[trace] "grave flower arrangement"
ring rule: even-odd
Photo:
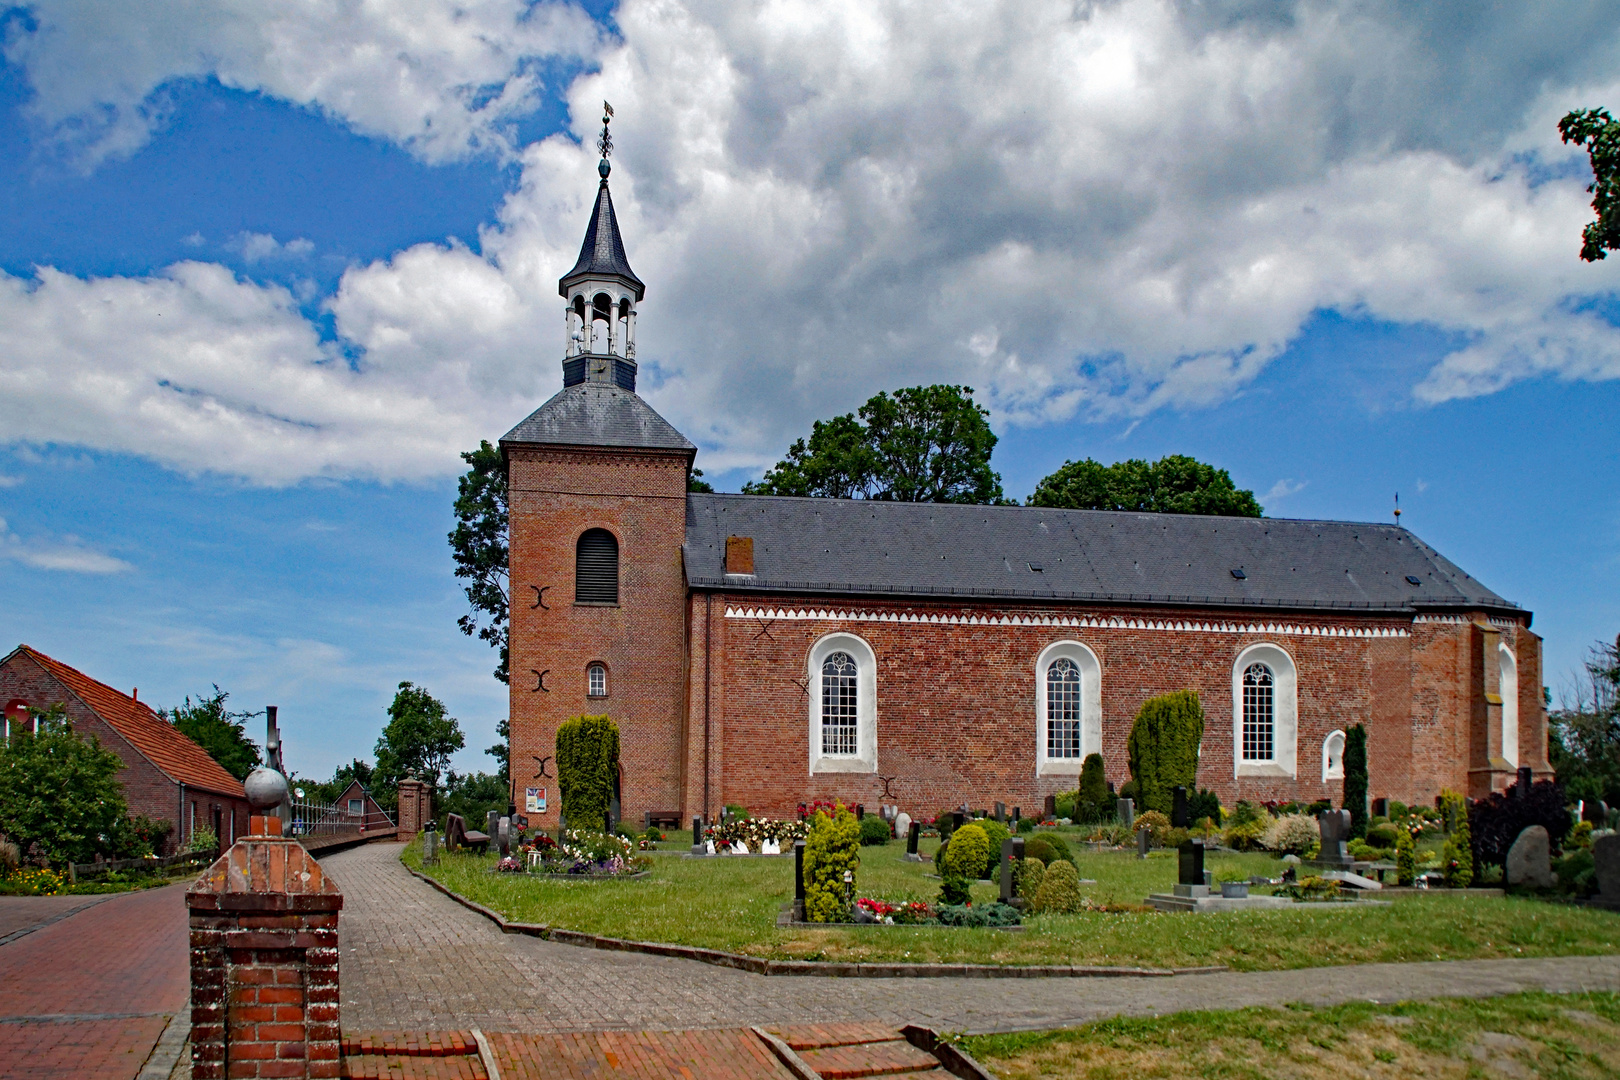
[[[855,901],[854,909],[855,923],[874,923],[895,924],[894,916],[897,910],[895,906],[880,900],[861,898]]]
[[[540,851],[542,861],[538,873],[601,877],[634,874],[647,869],[649,864],[647,857],[634,855],[634,842],[627,837],[586,830],[566,830],[560,843],[543,834],[537,834],[533,843],[525,850]]]
[[[775,840],[784,847],[791,848],[792,842],[807,837],[810,826],[805,822],[764,818],[732,819],[705,829],[705,838],[714,841],[717,851],[723,846],[727,847],[739,841],[747,845],[750,852],[757,852],[765,840]]]
[[[524,865],[517,859],[510,856],[500,858],[496,866],[497,872],[520,873],[524,871]]]

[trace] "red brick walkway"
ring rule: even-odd
[[[90,1080],[129,1080],[137,1075],[171,1016],[183,1009],[188,997],[188,928],[183,885],[115,896],[0,945],[0,1069],[8,1080],[56,1080],[69,1077]]]

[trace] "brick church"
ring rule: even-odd
[[[1539,637],[1530,631],[1531,614],[1489,589],[1404,528],[1383,524],[687,493],[696,447],[637,395],[636,315],[645,287],[630,266],[613,211],[607,158],[577,264],[560,281],[566,324],[562,390],[500,440],[509,471],[511,618],[511,772],[520,808],[531,785],[549,796],[537,821],[556,825],[555,729],[570,716],[607,713],[621,727],[621,815],[638,822],[646,811],[713,817],[728,802],[779,817],[814,799],[897,804],[914,813],[967,804],[1040,806],[1045,795],[1075,788],[1083,757],[1098,751],[1115,786],[1127,780],[1126,739],[1142,701],[1169,690],[1196,689],[1207,715],[1198,783],[1233,801],[1341,799],[1343,732],[1359,722],[1369,731],[1370,795],[1427,803],[1444,787],[1479,796],[1505,787],[1521,765],[1549,775]]]

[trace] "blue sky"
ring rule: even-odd
[[[561,318],[553,282],[577,249],[594,183],[595,103],[609,96],[620,112],[615,186],[631,260],[650,287],[639,329],[647,397],[700,444],[699,465],[725,490],[751,479],[815,418],[853,409],[873,391],[932,381],[968,382],[994,410],[1005,489],[1019,498],[1066,459],[1192,455],[1225,467],[1275,515],[1386,521],[1398,490],[1405,524],[1493,588],[1535,611],[1554,692],[1594,639],[1620,633],[1620,390],[1613,269],[1575,259],[1586,207],[1578,163],[1546,130],[1567,107],[1619,101],[1614,33],[1532,65],[1521,44],[1468,54],[1495,79],[1460,74],[1449,41],[1393,12],[1315,34],[1308,15],[1230,35],[1131,0],[1036,34],[1045,4],[1017,6],[979,37],[1063,38],[1086,62],[1079,89],[1049,85],[1052,56],[1019,57],[991,81],[958,27],[895,4],[871,9],[888,36],[849,37],[843,10],[790,5],[765,34],[742,7],[729,17],[632,3],[610,9],[490,1],[476,17],[510,21],[511,48],[482,58],[411,38],[418,26],[260,24],[232,3],[171,41],[88,24],[69,4],[11,9],[0,79],[0,575],[6,633],[160,705],[222,685],[242,708],[278,703],[294,769],[317,775],[372,749],[395,684],[408,678],[442,696],[468,733],[458,768],[481,768],[506,704],[489,649],[455,629],[464,605],[445,543],[459,450],[498,436],[560,386]],[[1244,101],[1171,146],[1141,147],[1129,112],[1143,94],[1168,114],[1185,102]],[[390,43],[403,34],[419,86],[297,42]],[[1381,76],[1377,107],[1336,87],[1335,72],[1394,48],[1409,62]],[[1246,50],[1266,35],[1292,62],[1261,88]],[[1423,96],[1468,122],[1425,128]],[[1586,5],[1541,34],[1579,34]]]

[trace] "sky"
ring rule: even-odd
[[[1555,698],[1595,640],[1620,634],[1620,260],[1579,261],[1591,171],[1555,128],[1570,108],[1620,105],[1620,28],[1607,5],[1218,0],[1014,0],[963,5],[831,0],[456,1],[263,5],[248,0],[0,3],[0,644],[27,643],[159,706],[223,687],[243,710],[278,704],[291,768],[314,777],[372,749],[399,681],[427,686],[468,732],[457,769],[482,769],[507,703],[490,648],[456,629],[465,605],[446,543],[460,452],[499,437],[560,387],[564,313],[554,284],[576,256],[595,188],[600,102],[615,106],[613,192],[632,265],[649,288],[637,322],[642,395],[700,447],[698,466],[725,491],[756,477],[817,419],[852,411],[876,391],[943,381],[972,387],[1000,437],[994,464],[1016,498],[1065,461],[1189,454],[1225,468],[1275,516],[1388,521],[1398,491],[1403,523],[1496,591],[1534,611]]]

